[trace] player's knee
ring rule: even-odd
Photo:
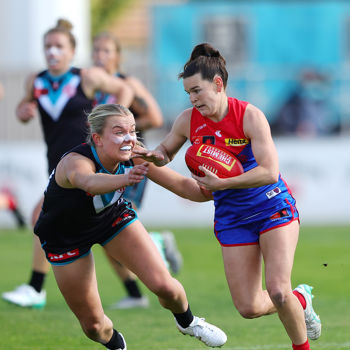
[[[278,288],[271,288],[273,289],[268,289],[268,292],[271,299],[274,305],[278,308],[279,308],[283,307],[286,302],[287,298],[286,292],[285,294],[282,289]]]
[[[248,319],[252,319],[260,316],[260,314],[259,310],[254,304],[250,303],[241,303],[237,304],[238,303],[235,304],[238,311],[242,317]]]
[[[81,325],[83,330],[87,337],[93,340],[98,341],[100,338],[100,336],[103,326],[102,322],[101,322],[96,319],[88,319],[90,320],[85,320],[81,321]]]
[[[176,299],[179,293],[176,287],[176,286],[172,281],[172,279],[166,280],[158,279],[154,284],[151,289],[153,293],[154,293],[159,297],[163,299],[169,300],[173,300]]]

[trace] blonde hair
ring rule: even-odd
[[[116,52],[119,54],[121,53],[121,46],[119,41],[112,33],[108,32],[102,32],[98,34],[93,38],[93,42],[94,42],[100,39],[106,39],[112,41],[115,47]]]
[[[44,41],[47,36],[48,35],[54,33],[61,33],[67,35],[69,39],[69,41],[72,47],[75,49],[76,45],[76,40],[74,36],[71,31],[73,27],[73,26],[70,21],[63,19],[58,19],[56,26],[50,29],[46,32],[44,36]]]
[[[93,133],[102,134],[106,124],[107,119],[112,116],[133,116],[129,109],[121,105],[117,104],[102,104],[93,108],[93,109],[86,119],[88,119],[89,131],[87,138],[87,143],[94,146],[94,142],[92,136]]]

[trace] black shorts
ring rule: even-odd
[[[48,234],[43,235],[39,235],[42,247],[45,252],[47,260],[53,265],[63,265],[71,263],[80,258],[89,254],[93,245],[95,244],[99,244],[103,246],[109,242],[125,228],[138,218],[136,212],[131,208],[131,203],[123,200],[121,204],[116,209],[111,222],[106,227],[108,229],[92,231],[87,235],[79,234],[72,234],[68,243],[67,236],[57,234],[53,235]]]

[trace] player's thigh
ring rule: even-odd
[[[96,276],[93,255],[91,253],[86,256],[80,258],[69,264],[59,266],[55,265],[52,266],[53,270],[58,286],[68,305],[80,321],[83,322],[86,320],[97,320],[102,319],[104,314],[97,286]]]
[[[115,237],[104,246],[110,256],[118,260],[123,265],[133,272],[151,289],[162,280],[166,280],[172,278],[166,267],[157,249],[150,236],[138,219],[126,227]]]
[[[296,220],[285,226],[278,227],[267,232],[260,236],[260,246],[264,259],[266,284],[268,288],[277,284],[284,285],[289,289],[292,267],[293,267],[294,257],[299,235],[299,222]]]
[[[258,244],[249,245],[228,247],[222,247],[222,252],[226,278],[228,283],[232,298],[235,304],[241,304],[251,300],[255,300],[262,290],[262,258],[259,246]]]

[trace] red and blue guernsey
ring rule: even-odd
[[[230,189],[214,192],[215,214],[215,229],[216,233],[222,231],[229,230],[239,225],[256,223],[260,220],[268,219],[271,224],[263,226],[258,230],[260,234],[277,226],[287,224],[292,220],[298,219],[298,214],[295,205],[295,201],[286,183],[279,174],[278,182],[273,184],[264,186],[244,189]],[[194,107],[191,116],[191,123],[190,138],[191,143],[204,143],[216,145],[235,155],[241,162],[245,172],[250,170],[257,166],[252,150],[251,143],[244,133],[243,128],[243,119],[248,102],[242,101],[229,97],[228,100],[228,113],[221,121],[215,122],[210,119],[205,117]],[[254,244],[258,240],[247,242],[243,239],[236,242],[222,242],[218,236],[219,241],[223,245]],[[284,207],[288,209],[289,215],[283,211]],[[278,220],[283,218],[286,218],[282,223]]]

